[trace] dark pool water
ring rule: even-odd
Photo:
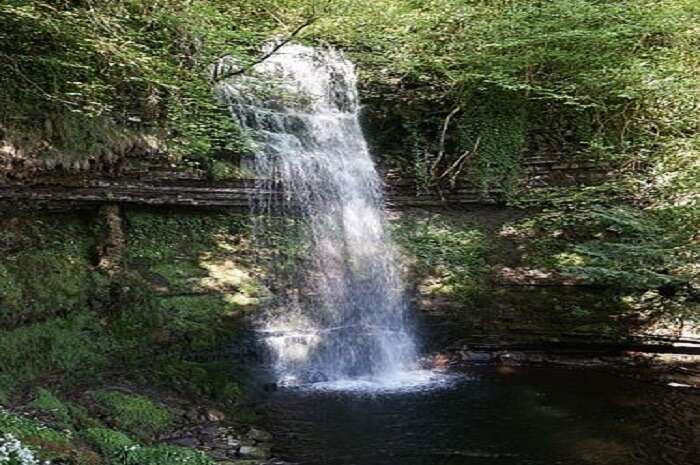
[[[276,436],[277,455],[304,464],[355,465],[556,465],[689,465],[700,464],[700,396],[680,392],[676,389],[585,371],[486,368],[469,371],[461,380],[439,389],[423,389],[407,392],[351,392],[286,389],[271,394],[269,400],[270,428]]]

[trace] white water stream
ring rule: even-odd
[[[253,212],[261,218],[258,236],[270,235],[271,218],[277,216],[277,238],[289,237],[305,245],[289,266],[273,268],[271,279],[277,281],[276,300],[266,313],[260,331],[271,354],[279,382],[292,385],[312,383],[344,389],[349,387],[394,386],[427,382],[427,373],[416,370],[417,358],[413,332],[406,318],[407,307],[395,247],[388,231],[383,208],[382,187],[360,126],[358,114],[360,109],[354,65],[336,50],[288,44],[244,75],[234,78],[221,86],[221,94],[255,143],[253,166],[260,192],[269,192],[281,185],[284,193],[281,207],[269,195],[261,194],[253,198]],[[279,217],[297,219],[280,223]]]

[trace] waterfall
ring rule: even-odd
[[[246,73],[220,85],[220,94],[255,143],[252,165],[257,181],[256,195],[252,198],[252,211],[257,219],[258,237],[266,247],[280,247],[286,240],[296,249],[271,259],[271,279],[275,284],[275,298],[262,319],[260,331],[272,357],[279,382],[294,384],[314,382],[390,377],[412,369],[416,362],[416,352],[412,330],[406,320],[406,304],[397,253],[388,230],[383,208],[382,186],[360,126],[358,93],[354,65],[337,50],[288,44]],[[283,192],[281,200],[270,194],[279,187]]]

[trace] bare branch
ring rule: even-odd
[[[477,151],[480,143],[480,135],[476,141],[474,146],[471,150],[467,150],[441,175],[437,179],[438,181],[446,177],[452,171],[461,165],[466,159]]]
[[[439,150],[438,156],[432,165],[430,171],[431,175],[434,179],[436,172],[437,168],[444,157],[445,153],[445,142],[446,136],[449,126],[451,119],[461,110],[461,106],[457,106],[450,112],[444,121],[442,130],[441,134]]]
[[[311,25],[318,20],[318,16],[311,16],[306,21],[295,28],[286,38],[279,42],[267,52],[262,55],[257,59],[247,65],[235,70],[214,76],[214,80],[218,81],[242,74],[244,73],[253,67],[263,62],[269,58],[285,45],[295,38],[300,33],[307,27]]]

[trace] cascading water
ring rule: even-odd
[[[253,166],[258,184],[253,202],[254,213],[258,216],[259,236],[270,237],[273,222],[284,227],[272,242],[284,241],[285,236],[293,236],[299,250],[290,273],[288,265],[273,267],[272,278],[276,283],[276,299],[266,314],[261,331],[273,358],[279,381],[293,384],[323,381],[397,379],[415,367],[417,357],[412,331],[406,321],[406,305],[395,247],[388,232],[383,210],[382,188],[359,123],[359,105],[354,66],[337,50],[289,44],[242,76],[229,80],[220,87],[221,95],[255,142]],[[281,203],[267,193],[281,185],[283,193]]]

